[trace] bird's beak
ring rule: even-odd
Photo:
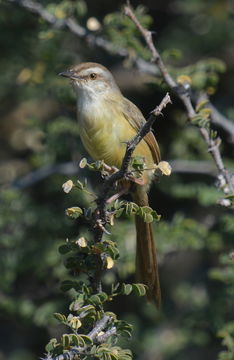
[[[60,76],[66,77],[72,79],[81,79],[81,77],[75,74],[73,71],[69,70],[67,71],[65,71],[58,74]]]

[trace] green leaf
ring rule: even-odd
[[[92,295],[89,300],[91,304],[96,305],[101,305],[102,303],[98,295]]]
[[[144,214],[146,214],[150,213],[151,215],[152,209],[152,208],[148,206],[144,206],[140,208],[142,209],[140,210],[142,210]]]
[[[83,335],[77,335],[78,345],[78,346],[83,347],[85,346],[85,342],[82,336]]]
[[[119,355],[118,359],[121,360],[130,360],[132,359],[132,355],[131,350],[127,349],[121,349],[120,348]]]
[[[83,340],[86,346],[89,346],[93,344],[93,340],[89,337],[86,335],[80,335],[80,336]]]
[[[119,356],[113,353],[111,353],[106,355],[108,356],[107,359],[110,360],[108,359],[113,360],[118,360],[119,358],[117,357]]]
[[[115,201],[113,207],[114,205],[114,209],[116,209],[116,210],[120,208],[124,205],[124,201],[122,200],[117,200]]]
[[[127,284],[123,283],[121,286],[120,294],[121,293],[123,295],[129,295],[132,291],[132,286],[131,284]]]
[[[109,316],[115,320],[116,320],[117,317],[115,313],[111,312],[105,312],[105,315],[108,316]]]
[[[132,284],[133,291],[139,296],[144,296],[146,293],[146,286],[143,284]]]
[[[85,187],[83,183],[78,180],[77,181],[76,187],[81,190],[85,189],[83,188]]]
[[[69,348],[70,344],[70,336],[67,334],[63,334],[61,338],[61,341],[62,345],[65,349]]]
[[[209,119],[209,117],[212,112],[213,111],[209,108],[205,108],[201,110],[200,109],[200,114],[207,119],[208,117]]]
[[[82,158],[79,164],[80,169],[81,168],[85,168],[87,164],[88,163],[86,158]]]
[[[76,219],[82,215],[83,214],[83,210],[79,207],[70,207],[72,208],[67,208],[66,211],[66,215],[72,218]]]
[[[82,312],[82,306],[84,302],[84,295],[82,294],[80,294],[77,299],[70,304],[69,309],[72,311],[77,311],[79,313],[81,310]]]
[[[202,118],[200,114],[199,114],[195,115],[195,116],[191,118],[191,123],[195,125],[197,125],[199,122],[200,120],[201,122]]]
[[[207,104],[209,101],[208,99],[205,99],[201,101],[196,105],[196,111],[197,113],[201,111],[200,110],[204,108]]]
[[[62,323],[66,321],[66,319],[65,315],[58,313],[54,313],[53,315],[55,319]]]
[[[143,217],[144,221],[144,222],[149,223],[153,222],[154,218],[153,217],[150,213],[145,213]]]
[[[112,284],[111,287],[111,292],[112,294],[116,292],[118,289],[120,285],[119,283],[115,283],[117,284]]]
[[[125,330],[126,329],[120,331],[121,336],[129,338],[131,338],[132,334],[131,331]]]
[[[69,340],[72,345],[74,346],[83,347],[85,346],[85,342],[82,336],[83,335],[71,334],[69,336]]]
[[[66,280],[62,282],[60,286],[61,290],[64,292],[68,291],[73,288],[74,288],[75,284],[73,281],[69,280]]]
[[[69,325],[71,328],[76,330],[82,326],[82,324],[79,318],[80,317],[75,316],[71,316],[71,319],[70,317],[68,324],[69,322]]]
[[[97,294],[100,299],[100,300],[102,303],[108,300],[109,297],[108,296],[105,292],[101,292]]]
[[[119,320],[120,321],[116,321],[116,324],[115,322],[118,332],[120,332],[121,336],[126,336],[131,337],[132,333],[132,325],[131,325],[125,321]]]
[[[167,49],[163,51],[162,56],[164,60],[173,59],[181,59],[182,57],[182,53],[180,49],[174,48],[169,48],[171,49]]]
[[[115,214],[116,218],[118,218],[123,214],[124,210],[124,208],[119,208],[121,209],[116,210]]]
[[[119,251],[116,245],[113,241],[109,240],[105,240],[104,244],[108,246],[105,248],[105,252],[111,256],[114,260],[119,257]]]
[[[57,344],[57,340],[56,338],[52,338],[46,346],[45,349],[48,353],[51,353],[54,349],[58,343]]]
[[[78,314],[85,314],[89,315],[87,314],[92,313],[96,311],[94,306],[92,305],[86,305],[81,307],[77,310],[78,312]]]
[[[86,15],[87,11],[87,6],[85,1],[81,0],[77,1],[75,3],[77,14],[78,16],[82,17]]]
[[[144,222],[149,223],[153,222],[153,221],[155,217],[158,221],[158,216],[157,214],[151,207],[147,206],[142,206],[144,207],[139,207],[137,211],[137,215],[141,216],[143,218]]]
[[[79,346],[79,340],[77,335],[75,334],[71,334],[70,336],[71,342],[73,346]]]
[[[126,202],[125,207],[125,211],[127,215],[131,215],[136,213],[138,211],[139,207],[138,205],[133,202]]]
[[[139,170],[143,170],[144,168],[145,160],[143,156],[136,156],[132,158],[131,165],[133,169]]]
[[[93,345],[90,350],[90,355],[95,355],[96,353],[97,346],[95,345]]]
[[[196,126],[208,129],[210,128],[210,124],[209,115],[206,114],[208,113],[203,113],[203,115],[200,111],[200,113],[196,115],[191,119],[191,123]]]
[[[156,221],[160,221],[161,217],[161,215],[157,214],[157,213],[154,209],[151,213],[151,214]]]
[[[93,249],[94,253],[103,253],[106,249],[106,247],[104,243],[96,243],[96,244],[92,246],[92,251]]]
[[[58,250],[59,250],[60,255],[61,254],[65,254],[69,252],[70,251],[72,250],[70,249],[69,245],[61,245]]]

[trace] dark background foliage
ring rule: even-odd
[[[94,33],[110,40],[115,46],[129,48],[129,56],[125,58],[105,51],[65,30],[53,29],[43,20],[9,1],[0,1],[0,43],[1,49],[0,70],[0,134],[1,230],[0,247],[1,251],[0,302],[1,317],[0,338],[0,359],[21,360],[32,360],[43,354],[45,345],[51,337],[57,337],[63,330],[52,317],[53,312],[65,312],[72,296],[61,292],[59,284],[67,275],[57,248],[67,238],[75,238],[88,232],[80,222],[74,223],[65,218],[64,208],[75,205],[87,205],[90,199],[80,192],[67,195],[62,192],[61,185],[69,178],[87,178],[90,188],[97,189],[100,180],[97,174],[78,169],[78,162],[86,154],[79,139],[79,132],[76,120],[75,99],[69,86],[58,74],[72,64],[84,61],[95,61],[107,66],[114,74],[125,96],[131,99],[147,115],[161,100],[166,90],[160,78],[136,70],[133,65],[136,55],[150,60],[150,55],[135,28],[121,13],[122,1],[65,1],[40,1],[47,9],[61,19],[72,11],[77,22],[91,31],[96,26]],[[233,360],[234,334],[233,306],[234,284],[234,269],[230,254],[233,248],[234,223],[232,211],[216,205],[222,194],[215,186],[215,168],[196,127],[189,126],[181,103],[172,96],[173,104],[166,111],[166,115],[155,123],[155,133],[161,148],[162,158],[175,165],[172,176],[154,185],[150,194],[151,204],[163,218],[155,227],[159,257],[163,302],[161,311],[133,296],[111,303],[110,310],[134,324],[133,340],[124,345],[131,347],[136,359],[152,360],[212,359]],[[233,102],[234,50],[234,2],[230,0],[190,0],[153,1],[133,2],[143,23],[156,31],[154,39],[172,75],[187,74],[192,77],[194,90],[207,90],[215,106],[231,119],[234,114]],[[107,287],[115,280],[130,281],[134,279],[134,223],[128,218],[118,222],[112,230],[112,238],[118,242],[121,255],[117,268],[107,273],[104,280]],[[221,148],[225,163],[230,169],[234,169],[233,154],[233,136],[217,127],[222,141]],[[181,160],[187,160],[184,173],[181,170]]]

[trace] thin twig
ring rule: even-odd
[[[93,341],[95,338],[98,334],[99,333],[104,329],[107,324],[111,319],[111,317],[106,315],[104,315],[102,319],[97,322],[95,326],[92,330],[88,335],[88,337],[90,337]]]
[[[98,336],[97,337],[96,339],[97,343],[103,343],[111,336],[116,334],[117,332],[117,328],[115,327],[111,328],[110,330],[106,331],[107,332],[103,334]]]
[[[169,160],[169,164],[171,165],[173,175],[174,174],[176,173],[181,174],[186,174],[201,175],[205,175],[217,178],[217,168],[216,168],[214,163],[210,161],[205,161],[185,160]]]
[[[21,177],[16,179],[12,182],[10,186],[17,189],[24,189],[34,185],[50,176],[54,174],[60,174],[69,176],[73,175],[77,175],[79,172],[79,166],[73,162],[66,162],[66,163],[47,165],[32,171]],[[212,162],[208,161],[182,160],[169,160],[168,161],[172,167],[173,171],[173,174],[178,173],[206,174],[212,176],[217,176],[217,171],[215,166]]]
[[[79,173],[79,166],[73,162],[65,162],[65,163],[46,165],[39,168],[30,172],[23,176],[14,180],[11,184],[12,187],[18,189],[24,189],[33,185],[54,174],[76,175]]]
[[[197,104],[198,103],[204,100],[208,101],[207,102],[207,107],[211,109],[212,110],[211,115],[211,122],[216,126],[223,129],[228,135],[227,139],[229,143],[234,144],[234,123],[228,119],[222,114],[220,112],[210,101],[206,93],[202,93],[195,99]]]
[[[196,112],[191,101],[190,95],[186,89],[182,86],[178,85],[173,78],[169,73],[160,55],[153,42],[152,37],[152,33],[143,27],[138,20],[134,14],[130,6],[126,5],[124,9],[125,15],[129,17],[133,22],[136,26],[142,35],[146,43],[152,54],[152,61],[156,63],[166,83],[175,93],[180,99],[184,105],[188,116],[189,120],[192,120],[196,114]],[[226,192],[230,193],[234,193],[234,181],[231,175],[224,165],[220,152],[219,148],[219,144],[216,140],[218,139],[212,139],[207,129],[205,128],[198,128],[201,134],[208,147],[208,150],[211,154],[218,170],[225,180],[227,189]]]

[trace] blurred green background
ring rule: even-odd
[[[43,355],[45,345],[51,337],[59,336],[63,330],[52,317],[53,312],[68,312],[69,295],[60,292],[59,284],[67,275],[57,248],[67,238],[75,238],[88,232],[79,221],[75,223],[65,217],[65,208],[71,206],[86,206],[89,200],[82,193],[74,192],[68,195],[62,192],[61,185],[68,179],[88,179],[89,186],[96,192],[101,180],[98,175],[78,168],[78,162],[86,154],[79,139],[74,96],[68,83],[56,75],[73,64],[88,61],[100,62],[112,71],[123,93],[141,109],[146,117],[164,96],[166,89],[158,74],[153,76],[136,68],[136,57],[151,58],[134,25],[120,13],[123,2],[71,0],[39,2],[51,13],[62,21],[70,15],[92,36],[79,38],[66,29],[53,28],[40,17],[10,1],[2,0],[0,4],[0,104],[0,181],[1,185],[0,248],[0,360],[33,360]],[[199,134],[198,129],[189,125],[181,103],[172,95],[173,105],[167,108],[164,117],[156,121],[155,130],[164,160],[171,162],[174,173],[153,186],[150,194],[151,204],[163,218],[155,226],[162,287],[163,306],[160,312],[144,300],[131,296],[112,303],[109,309],[134,324],[133,340],[124,344],[131,348],[137,360],[193,360],[234,359],[234,324],[233,307],[234,285],[234,263],[232,259],[234,224],[232,210],[218,206],[216,201],[224,195],[215,186],[215,167]],[[186,74],[192,77],[192,86],[195,93],[205,90],[211,95],[212,102],[231,122],[234,117],[233,99],[234,95],[234,0],[180,0],[160,1],[133,1],[142,22],[156,32],[153,37],[172,75]],[[104,280],[107,285],[117,279],[125,282],[134,280],[134,224],[129,218],[118,222],[112,230],[112,238],[118,242],[121,255],[117,268],[107,273]],[[234,136],[221,127],[217,127],[222,142],[221,149],[226,166],[234,170],[233,152]],[[106,51],[92,41],[94,35],[112,42],[113,51]],[[123,57],[116,53],[120,47],[128,50],[128,55]]]

